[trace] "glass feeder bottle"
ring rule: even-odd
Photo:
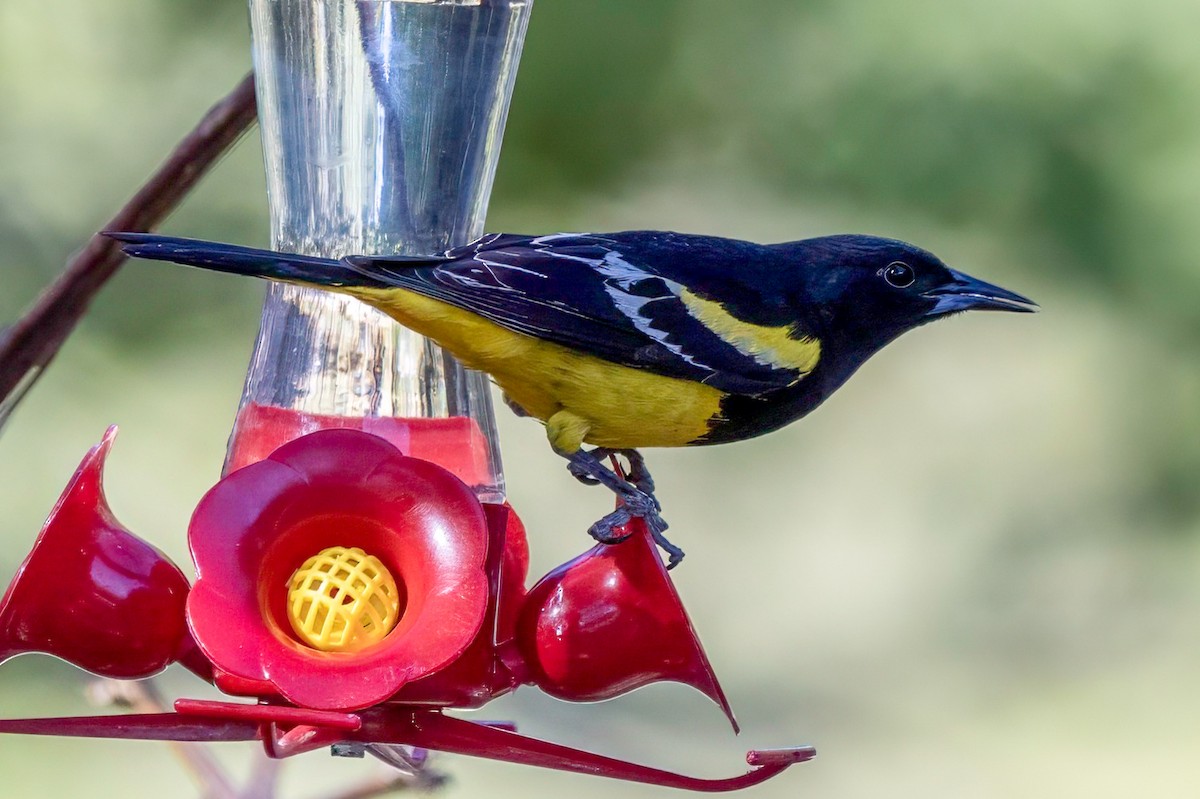
[[[356,254],[435,254],[480,237],[532,0],[250,0],[253,51],[274,250],[328,257]],[[352,427],[385,437],[409,455],[440,463],[473,487],[483,501],[502,501],[504,486],[487,377],[465,369],[435,344],[353,298],[303,286],[270,285],[225,466],[226,473],[260,459],[288,440],[327,427]]]

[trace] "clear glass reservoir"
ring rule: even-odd
[[[272,225],[272,246],[277,250],[332,257],[354,254],[432,254],[480,237],[532,0],[250,0],[254,60]],[[257,460],[292,438],[325,427],[354,427],[389,438],[407,454],[441,463],[477,490],[484,501],[502,501],[504,486],[487,377],[465,369],[436,345],[354,299],[319,290],[271,284],[225,466],[227,472]]]

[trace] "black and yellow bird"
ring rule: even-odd
[[[666,526],[637,448],[704,445],[742,440],[773,431],[808,414],[847,380],[870,356],[907,330],[966,309],[1030,311],[1037,307],[1024,297],[950,269],[931,253],[901,241],[861,235],[839,235],[771,245],[651,230],[605,234],[488,235],[468,245],[427,257],[356,256],[335,260],[148,234],[112,233],[130,255],[329,289],[359,298],[442,345],[469,367],[489,373],[514,409],[544,422],[552,449],[566,459],[577,478],[608,485],[623,501],[623,506],[594,524],[590,532],[600,540],[612,540],[613,528],[635,515],[645,518],[655,538],[676,564],[684,554],[663,536]],[[628,480],[605,467],[601,459],[614,453],[626,454],[632,466]]]

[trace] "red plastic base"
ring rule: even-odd
[[[386,439],[407,456],[436,463],[451,472],[469,486],[490,485],[495,479],[490,467],[488,441],[476,422],[468,417],[428,418],[352,417],[312,414],[284,408],[250,403],[241,409],[234,427],[226,474],[264,459],[280,446],[304,435],[324,429],[355,429]]]

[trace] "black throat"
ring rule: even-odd
[[[876,352],[895,336],[891,336],[881,343],[866,345],[843,336],[832,336],[823,340],[822,355],[815,369],[794,385],[755,396],[729,394],[721,400],[721,413],[711,421],[709,433],[692,443],[698,445],[725,443],[750,438],[772,432],[806,416],[837,390]]]

